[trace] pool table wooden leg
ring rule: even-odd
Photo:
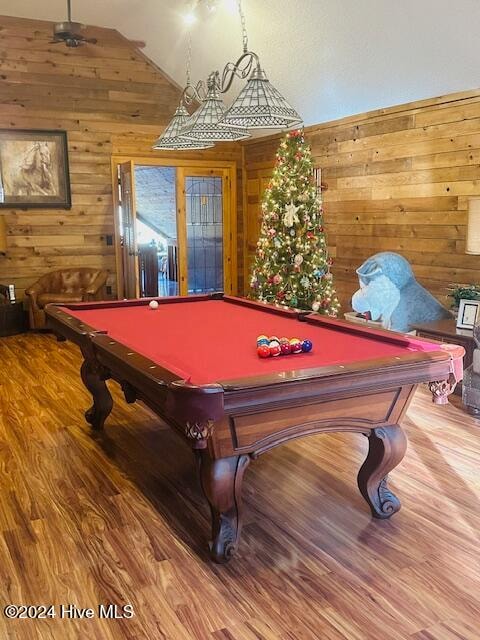
[[[398,511],[401,506],[399,499],[390,491],[387,485],[388,473],[400,463],[404,456],[407,444],[406,437],[400,425],[389,425],[372,429],[368,436],[369,440],[369,449],[367,457],[359,471],[357,479],[359,490],[369,505],[373,516],[382,519],[388,518]]]
[[[216,459],[212,459],[207,450],[201,450],[196,452],[202,489],[211,507],[212,529],[211,558],[218,563],[226,563],[233,555],[239,542],[241,527],[241,496],[243,476],[251,458],[247,455]]]
[[[111,411],[113,406],[113,400],[105,382],[105,376],[102,375],[102,371],[96,363],[86,358],[81,367],[81,377],[84,384],[93,397],[93,404],[85,413],[85,419],[93,428],[98,430],[103,428],[104,423]]]

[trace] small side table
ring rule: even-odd
[[[27,315],[24,309],[22,300],[12,303],[0,304],[0,337],[15,335],[27,331]]]
[[[473,360],[473,352],[475,348],[475,343],[472,330],[466,329],[456,329],[456,318],[445,319],[430,323],[414,325],[411,328],[416,330],[418,336],[443,342],[457,344],[465,348],[464,365],[464,369],[471,365]],[[461,383],[458,383],[454,393],[461,396]]]

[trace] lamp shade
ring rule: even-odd
[[[177,108],[171,121],[152,147],[155,150],[185,150],[206,149],[214,146],[213,142],[203,142],[196,140],[189,140],[179,137],[180,131],[184,127],[190,116],[182,102]]]
[[[240,127],[251,129],[285,128],[300,125],[302,120],[298,113],[294,110],[276,88],[270,83],[261,67],[257,66],[249,78],[244,88],[219,122],[220,126]]]
[[[216,73],[209,76],[208,85],[208,92],[205,99],[198,108],[188,120],[182,129],[180,135],[190,140],[204,142],[213,144],[217,142],[242,140],[251,136],[246,129],[239,127],[219,126],[219,121],[225,114],[226,108],[220,97],[217,85]]]
[[[468,202],[468,213],[467,230],[465,254],[480,255],[480,197],[476,197],[474,198],[470,198]]]
[[[5,216],[1,215],[0,216],[0,255],[4,255],[6,254],[7,246],[7,231],[5,219]]]

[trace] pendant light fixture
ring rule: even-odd
[[[206,88],[202,80],[194,88],[190,83],[191,43],[189,35],[189,50],[187,60],[187,84],[183,92],[180,105],[177,109],[171,122],[155,144],[154,149],[164,149],[179,150],[211,147],[217,142],[242,140],[250,136],[249,129],[272,129],[297,127],[303,123],[301,117],[269,81],[261,65],[257,54],[248,50],[248,39],[244,14],[242,8],[241,0],[237,0],[242,30],[243,53],[235,63],[226,63],[221,78],[218,70],[209,75]],[[246,85],[227,110],[220,96],[229,90],[235,77],[246,80]],[[201,102],[193,115],[187,118],[188,113],[185,106],[196,102]]]
[[[235,76],[243,79],[248,78],[247,83],[225,114],[219,123],[222,126],[237,127],[251,129],[264,129],[297,127],[302,124],[302,119],[281,94],[269,81],[261,65],[257,54],[248,50],[248,39],[245,16],[242,9],[241,0],[237,0],[242,30],[243,54],[235,64],[229,63],[224,69],[222,81],[223,91],[228,91]]]

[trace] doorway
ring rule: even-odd
[[[118,283],[118,297],[123,298],[152,297],[217,292],[235,293],[234,276],[236,245],[234,163],[191,162],[114,158],[113,175],[117,186],[115,190],[117,279]]]

